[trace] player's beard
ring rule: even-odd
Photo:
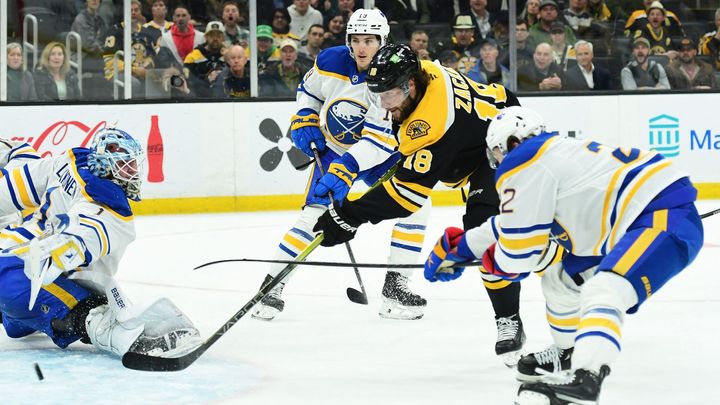
[[[393,122],[398,125],[403,123],[413,113],[419,102],[419,97],[413,97],[409,94],[407,98],[406,98],[398,109],[400,113],[397,118],[393,114]]]

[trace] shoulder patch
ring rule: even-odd
[[[413,140],[424,136],[428,135],[429,131],[431,127],[425,120],[418,119],[409,123],[406,128],[406,136]]]

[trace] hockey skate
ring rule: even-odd
[[[560,374],[547,374],[539,382],[523,384],[520,388],[514,404],[519,405],[594,405],[598,404],[603,379],[610,373],[610,368],[605,365],[600,368],[599,373],[583,369],[579,369],[572,371],[567,371]]]
[[[522,322],[518,313],[508,317],[502,317],[496,318],[496,325],[498,334],[495,349],[496,354],[500,357],[507,367],[513,367],[517,364],[519,359],[524,355],[523,346],[526,340],[526,336],[524,332]]]
[[[565,349],[561,349],[554,345],[552,345],[547,348],[539,352],[529,354],[522,357],[517,364],[517,380],[523,382],[534,382],[539,381],[544,374],[551,373],[558,373],[562,371],[570,369],[571,363],[571,356],[574,348]],[[543,370],[538,373],[537,369]]]
[[[423,309],[426,305],[427,301],[419,295],[412,293],[408,287],[408,277],[397,272],[389,271],[388,270],[382,292],[382,297],[383,301],[379,313],[381,317],[389,319],[412,320],[423,318]]]
[[[283,311],[284,307],[284,301],[280,298],[285,284],[281,282],[275,287],[255,306],[251,315],[255,319],[269,321],[273,320],[277,314]],[[272,280],[272,276],[267,275],[263,282],[262,287]]]

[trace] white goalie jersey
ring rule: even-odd
[[[309,109],[315,111],[320,116],[320,127],[327,141],[327,146],[340,156],[349,150],[357,162],[361,171],[373,167],[387,159],[397,149],[397,141],[392,131],[392,121],[389,113],[381,107],[379,97],[369,91],[365,83],[366,72],[358,72],[356,63],[346,46],[336,46],[322,51],[316,59],[314,67],[306,74],[297,91],[298,110]]]
[[[8,165],[2,171],[0,194],[0,216],[30,210],[35,212],[18,225],[6,227],[0,231],[0,248],[11,248],[48,232],[50,227],[54,227],[64,233],[74,236],[84,243],[86,262],[70,277],[80,280],[86,280],[85,284],[112,297],[113,293],[105,290],[117,270],[119,261],[128,245],[135,237],[133,217],[128,201],[122,189],[111,181],[99,178],[90,173],[87,164],[88,148],[75,148],[58,157],[32,160],[20,166]]]

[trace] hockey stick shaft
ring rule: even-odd
[[[717,214],[720,213],[720,208],[714,210],[701,215],[700,216],[701,219],[703,219]]]
[[[295,267],[309,255],[313,250],[319,246],[325,236],[321,233],[296,257],[295,261],[290,263],[275,277],[268,283],[262,286],[252,299],[248,302],[226,322],[211,336],[195,350],[183,356],[175,358],[165,358],[130,352],[125,353],[122,358],[123,365],[127,368],[145,371],[177,371],[185,369],[196,360],[242,318],[276,286],[295,269]]]
[[[353,267],[358,282],[361,289],[359,296],[353,289],[348,288],[348,298],[355,303],[364,304],[368,303],[367,293],[358,268],[357,267]],[[314,142],[311,142],[311,148],[313,152],[316,164],[321,176],[325,176],[325,171],[322,165],[319,153]],[[355,257],[349,242],[344,243],[351,263],[356,263]],[[328,194],[332,203],[335,204],[336,202],[331,191]]]

